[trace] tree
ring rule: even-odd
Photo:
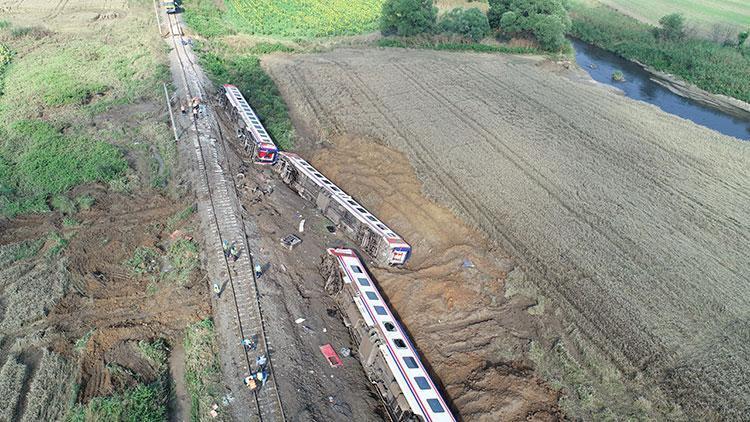
[[[500,27],[500,21],[504,13],[510,11],[512,0],[489,0],[489,9],[487,15],[489,23],[491,27],[496,29]]]
[[[673,13],[662,17],[659,21],[661,28],[658,32],[659,36],[664,39],[677,40],[684,38],[684,17],[678,13]]]
[[[436,23],[438,10],[434,5],[432,0],[386,0],[382,7],[381,24],[381,32],[385,35],[411,36],[426,32],[430,32],[434,30]]]
[[[533,35],[543,49],[551,51],[559,51],[566,44],[565,35],[570,28],[571,22],[566,9],[562,0],[511,0],[509,10],[503,13],[500,22],[500,29],[504,32],[510,34],[526,34]]]
[[[746,31],[741,31],[737,36],[738,40],[737,47],[741,48],[750,35],[750,32]]]
[[[441,31],[460,34],[471,39],[476,42],[487,36],[490,30],[487,16],[480,10],[476,8],[465,9],[457,7],[441,17],[439,25]]]

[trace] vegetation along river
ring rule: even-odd
[[[714,108],[685,97],[676,94],[651,79],[651,75],[637,64],[595,46],[573,39],[576,61],[595,81],[616,87],[623,91],[626,96],[655,105],[663,110],[717,131],[723,134],[735,137],[742,140],[750,140],[750,120],[736,117]],[[613,80],[613,74],[616,70],[622,72],[625,81],[618,82]]]

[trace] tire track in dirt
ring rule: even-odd
[[[551,291],[580,332],[622,369],[640,378],[637,368],[647,375],[645,390],[669,384],[670,394],[686,407],[713,416],[710,409],[738,409],[743,389],[730,389],[725,380],[743,385],[737,372],[746,346],[735,340],[742,334],[731,327],[746,319],[748,274],[743,245],[750,239],[747,210],[747,175],[742,169],[747,146],[587,83],[576,83],[554,64],[515,57],[441,53],[412,50],[343,50],[316,55],[311,61],[300,55],[288,61],[306,69],[305,79],[326,113],[349,135],[378,139],[406,152],[431,193],[539,269],[538,283]],[[340,93],[355,98],[330,98]],[[340,64],[330,69],[330,59]],[[733,364],[717,364],[721,358]],[[561,197],[568,209],[557,202]]]
[[[490,133],[471,117],[463,112],[458,106],[445,96],[441,94],[439,89],[421,83],[406,69],[392,61],[393,66],[398,70],[423,92],[428,94],[440,103],[448,105],[453,109],[456,117],[463,122],[477,134],[484,138],[487,144],[513,164],[548,193],[550,197],[554,198],[568,211],[618,248],[621,254],[626,255],[627,245],[622,245],[591,222],[591,215],[584,216],[577,212],[558,195],[553,190],[554,184],[540,175],[533,175],[526,169],[533,168],[533,165],[510,151],[508,147],[498,138],[487,137]],[[653,351],[649,354],[652,356],[667,356],[665,349],[655,336],[650,336],[648,343],[652,344]],[[582,315],[586,315],[570,292],[566,290],[559,291],[572,307]],[[629,312],[628,317],[622,319],[630,321],[631,326],[622,325],[621,329],[623,334],[632,330],[632,324],[638,316]],[[591,275],[583,273],[574,274],[578,280],[595,280]],[[592,315],[584,319],[593,324],[596,320],[600,320],[605,315],[601,314]],[[541,265],[543,274],[554,275],[547,266],[540,262],[534,265]],[[502,151],[494,144],[492,140],[502,143],[510,155]],[[478,212],[484,215],[494,225],[498,224],[487,213],[478,208]],[[640,367],[643,363],[642,359],[635,359],[631,356],[628,360]],[[643,326],[635,332],[645,333],[647,329]],[[621,303],[622,309],[628,309],[628,303]],[[597,338],[594,333],[588,333],[593,338]],[[516,249],[519,242],[512,243]],[[641,360],[640,366],[635,362]],[[454,199],[461,201],[463,197]],[[529,249],[524,246],[525,251]]]
[[[656,178],[650,176],[648,170],[641,164],[637,156],[626,157],[633,171],[644,179],[660,189],[666,197],[678,195],[691,205],[691,209],[704,212],[705,219],[722,219],[723,215],[711,205],[702,203],[684,192],[670,187]],[[547,119],[558,118],[575,132],[581,135],[579,139],[585,142],[589,149],[598,153],[601,160],[609,162],[611,168],[616,168],[617,164],[625,160],[615,160],[615,156],[602,148],[584,128],[563,117],[556,111],[532,97],[516,90],[514,91],[523,97],[525,101],[532,104],[539,110],[546,110]],[[722,267],[737,277],[749,281],[748,276],[725,264],[721,258],[711,249],[709,245],[702,244],[702,253],[712,258],[714,264]],[[487,82],[505,90],[511,90],[508,86],[498,83],[496,79],[478,69],[475,65],[469,65],[466,69],[472,69]],[[697,232],[684,230],[678,226],[676,229],[685,237],[691,239],[698,245],[702,239],[697,236]],[[750,242],[750,238],[741,231],[735,230],[724,238],[728,240],[738,236]],[[498,108],[496,104],[492,104],[481,98],[477,98],[490,110]],[[614,127],[623,125],[606,117],[602,118]],[[610,226],[613,231],[624,237],[628,235]],[[675,155],[659,145],[658,148],[669,154]],[[663,293],[668,295],[673,291],[664,289]],[[634,243],[628,247],[640,249]],[[651,136],[647,136],[648,142],[654,144],[650,140]],[[589,113],[594,113],[594,109],[588,109]],[[547,91],[555,91],[551,86]],[[466,78],[468,82],[473,78]],[[582,104],[588,104],[584,100]]]
[[[435,157],[431,152],[432,148],[428,147],[422,142],[420,137],[414,134],[408,135],[408,125],[399,122],[397,117],[391,118],[392,113],[388,113],[387,108],[375,99],[376,95],[358,75],[356,70],[346,64],[331,60],[343,71],[339,74],[357,85],[362,94],[379,113],[382,118],[387,121],[393,131],[401,138],[414,157],[421,165],[431,170],[425,177],[437,177],[439,182],[455,199],[455,204],[462,209],[465,215],[482,217],[490,228],[495,226],[495,222],[474,199],[466,195],[460,195],[461,185],[453,178],[438,170],[439,166]],[[525,245],[507,237],[503,232],[497,231],[498,235],[506,239],[519,256],[529,256],[533,254]],[[572,308],[576,309],[581,316],[586,315],[585,310],[579,307],[572,297],[566,296]],[[534,265],[543,268],[543,274],[553,275],[555,273],[541,261],[537,260]],[[623,309],[629,309],[629,304],[623,303],[619,306]],[[590,280],[589,276],[584,275],[577,278],[584,280]],[[622,358],[616,360],[625,369],[624,362]],[[428,156],[432,164],[425,162],[423,155]],[[417,143],[419,149],[412,148],[411,142]],[[466,203],[472,206],[472,211],[466,207]],[[592,338],[600,338],[600,337],[592,334]],[[645,332],[643,328],[636,332]],[[601,338],[607,338],[601,332]],[[602,293],[599,297],[606,297]],[[606,309],[602,306],[597,309]],[[589,317],[586,322],[592,321]]]

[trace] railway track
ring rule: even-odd
[[[206,113],[202,118],[193,119],[191,130],[196,134],[193,141],[201,180],[196,180],[196,194],[199,200],[199,206],[205,206],[215,235],[205,239],[209,258],[226,270],[239,330],[238,339],[258,338],[256,350],[248,351],[238,342],[234,361],[245,363],[244,373],[249,374],[256,368],[255,357],[265,355],[267,359],[268,382],[251,393],[256,415],[249,415],[249,421],[254,416],[261,421],[286,421],[273,369],[273,350],[266,333],[254,270],[253,258],[249,251],[249,244],[239,202],[239,197],[233,178],[228,158],[220,153],[220,148],[226,153],[228,149],[217,119],[213,118],[211,113]],[[200,75],[184,42],[181,25],[176,16],[166,15],[172,43],[180,65],[185,91],[190,98],[197,97],[206,105],[210,96],[205,93],[200,81]],[[231,263],[224,254],[222,245],[224,241],[235,242],[240,251],[240,258]],[[226,165],[230,176],[226,177],[222,162]]]

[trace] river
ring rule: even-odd
[[[719,132],[743,140],[750,140],[750,120],[738,118],[688,98],[677,95],[650,79],[650,74],[636,64],[595,46],[576,40],[571,40],[575,49],[575,55],[578,65],[586,71],[595,81],[619,88],[626,96],[655,105],[663,110]],[[626,79],[622,82],[617,82],[612,79],[612,74],[616,71],[621,71]]]

